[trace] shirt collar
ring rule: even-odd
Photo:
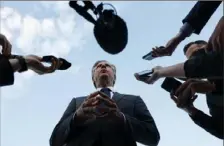
[[[114,92],[114,87],[110,86],[111,87],[105,87],[108,88],[113,92]],[[103,88],[97,88],[97,91],[99,91]]]

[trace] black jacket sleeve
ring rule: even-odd
[[[131,117],[127,115],[125,115],[125,117],[131,130],[132,135],[136,141],[145,145],[150,146],[157,146],[160,140],[160,135],[156,125],[152,116],[151,115],[144,102],[140,97],[137,97],[135,101],[134,108],[134,117]]]
[[[74,98],[70,103],[64,113],[61,119],[60,119],[58,123],[54,129],[51,136],[50,141],[50,146],[62,146],[68,142],[70,138],[74,136],[74,135],[78,133],[80,126],[78,129],[75,124],[75,120],[73,118],[74,114],[76,110],[76,99]]]
[[[9,58],[3,57],[5,56],[0,55],[0,87],[5,86],[12,85],[14,82],[14,72],[12,67],[8,59]]]
[[[216,120],[215,118],[209,116],[202,112],[203,111],[198,110],[196,114],[194,116],[190,116],[191,118],[194,122],[196,124],[211,134],[217,137],[218,138],[223,139],[223,119]]]
[[[222,79],[223,77],[223,57],[222,53],[216,52],[210,52],[212,53],[208,53],[202,56],[200,56],[188,59],[184,64],[184,66],[185,76],[188,78],[201,78]]]
[[[222,1],[198,1],[191,10],[188,14],[182,21],[184,23],[188,23],[193,27],[195,31],[193,32],[196,34],[200,34],[201,31],[208,21],[213,14],[219,6],[220,5]]]

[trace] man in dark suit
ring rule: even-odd
[[[119,93],[114,91],[113,87],[115,83],[116,79],[116,70],[115,66],[106,61],[99,61],[94,64],[92,71],[92,79],[97,91],[92,94],[88,96],[80,97],[72,99],[72,100],[64,113],[62,117],[54,129],[50,139],[50,145],[53,146],[136,146],[136,142],[151,146],[157,146],[160,140],[160,136],[154,120],[141,97],[132,95],[124,94]]]
[[[154,48],[152,52],[154,56],[171,56],[179,44],[193,33],[199,35],[201,31],[204,27],[210,18],[223,1],[198,1],[184,19],[182,20],[183,24],[183,25],[177,35],[170,40],[168,42],[165,47],[155,48]]]

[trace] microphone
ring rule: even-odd
[[[100,3],[97,7],[90,1],[83,1],[84,5],[85,6],[82,6],[78,5],[77,1],[69,1],[69,6],[74,9],[77,13],[93,24],[94,24],[94,28],[93,31],[95,38],[97,42],[104,51],[110,54],[114,55],[119,53],[123,51],[125,48],[128,42],[128,29],[125,21],[119,16],[118,16],[115,8],[113,5],[104,3]],[[88,13],[88,10],[92,10],[94,15],[96,15],[96,21],[92,16],[92,15]],[[104,5],[108,5],[112,7],[112,9],[104,9]]]
[[[58,58],[58,60],[60,64],[60,66],[56,69],[59,70],[66,70],[72,66],[72,64],[65,59],[63,58]],[[52,63],[52,60],[50,59],[55,58],[57,58],[52,55],[47,55],[49,56],[43,56],[42,59],[43,62]]]

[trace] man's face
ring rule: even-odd
[[[203,48],[207,45],[203,44],[193,44],[191,45],[190,45],[185,55],[186,55],[187,59],[189,59],[192,55],[193,53],[201,49],[205,49]]]
[[[114,72],[112,68],[112,65],[108,62],[105,61],[103,62],[98,63],[95,67],[94,76],[93,75],[94,79],[95,82],[100,79],[109,79],[111,81],[115,80],[114,79],[114,75],[115,77]]]

